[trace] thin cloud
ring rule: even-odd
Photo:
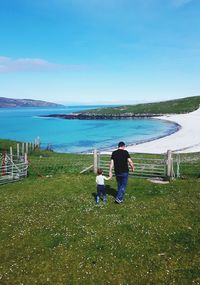
[[[175,7],[181,7],[186,5],[187,4],[188,4],[194,0],[173,0],[173,2],[172,2]]]
[[[80,65],[73,65],[55,64],[39,58],[23,58],[13,59],[8,57],[0,56],[0,73],[24,72],[44,72],[51,71],[68,70],[77,71],[82,70],[84,66]]]

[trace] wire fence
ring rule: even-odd
[[[54,155],[52,152],[52,156],[46,156],[42,155],[38,156],[30,156],[29,159],[29,175],[32,176],[43,176],[59,174],[78,174],[85,171],[82,171],[88,167],[87,171],[92,171],[93,173],[93,155],[83,154],[58,154]]]
[[[200,152],[195,152],[197,153],[184,153],[178,154],[180,153],[173,154],[174,167],[174,171],[177,175],[177,177],[183,177],[181,178],[189,177],[193,177],[200,178]]]

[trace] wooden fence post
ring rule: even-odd
[[[24,158],[24,162],[27,167],[25,174],[25,176],[27,176],[28,162],[28,157],[26,152],[25,151]]]
[[[98,156],[96,148],[94,151],[94,173],[97,173],[98,163]]]
[[[38,148],[39,149],[40,149],[41,141],[39,135],[34,141],[34,149]]]
[[[11,146],[10,149],[10,156],[11,168],[10,166],[11,171],[11,175],[13,178],[13,151]]]
[[[10,161],[13,162],[13,151],[11,146],[10,149]]]
[[[6,158],[7,154],[6,155],[6,150],[5,150],[3,155],[2,168],[2,176],[6,175],[7,173],[7,167],[6,162],[7,162]]]
[[[173,176],[173,165],[172,152],[173,151],[169,150],[168,149],[167,154],[166,166],[167,170],[166,168],[167,177],[170,181]]]
[[[177,157],[177,176],[179,179],[180,175],[180,154],[178,154]]]
[[[26,153],[28,154],[29,143],[27,141],[26,144]]]
[[[34,141],[34,149],[36,149],[37,145],[36,138]]]
[[[100,168],[100,152],[97,152],[97,169]]]
[[[24,156],[24,143],[22,143],[22,156]]]
[[[18,161],[20,157],[20,147],[18,142],[17,144],[17,157]]]

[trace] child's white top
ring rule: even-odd
[[[108,180],[105,176],[101,175],[97,175],[99,176],[96,176],[96,183],[99,185],[104,185],[104,180]]]

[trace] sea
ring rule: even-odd
[[[44,149],[49,148],[56,152],[69,153],[79,153],[90,152],[95,149],[102,150],[106,150],[117,147],[118,141],[123,141],[128,145],[132,145],[162,137],[177,131],[178,126],[171,122],[155,119],[133,119],[99,120],[69,120],[54,118],[42,117],[43,115],[56,114],[67,114],[106,106],[90,106],[83,106],[46,107],[46,108],[41,107],[0,108],[0,138],[27,142],[34,142],[35,139],[40,139],[42,148]]]

